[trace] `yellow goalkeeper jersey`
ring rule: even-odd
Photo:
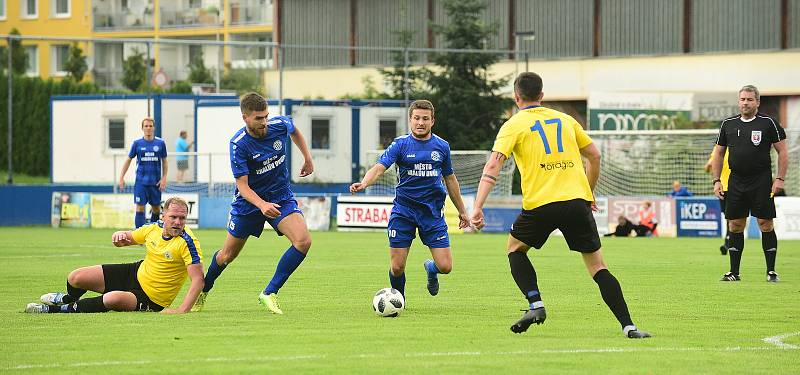
[[[549,203],[577,199],[583,199],[590,202],[594,200],[583,166],[580,149],[591,144],[592,140],[574,118],[561,112],[541,106],[525,107],[505,122],[499,131],[492,150],[501,153],[508,158],[513,156],[521,175],[521,185],[523,197],[523,209],[530,210]]]
[[[729,153],[726,147],[726,151],[724,156],[722,168],[720,178],[723,191],[727,191],[729,177],[731,172],[728,162],[729,158]],[[713,161],[714,156],[713,150],[709,157],[709,161]]]
[[[186,227],[183,234],[179,237],[164,237],[162,223],[154,223],[138,228],[132,232],[134,242],[141,244],[145,244],[146,250],[144,261],[139,268],[137,277],[142,289],[152,301],[164,307],[168,307],[178,294],[188,275],[187,266],[194,264],[200,264],[202,260],[202,254],[199,242],[190,229]]]

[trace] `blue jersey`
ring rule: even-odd
[[[429,140],[418,140],[410,135],[404,135],[396,138],[379,158],[378,162],[388,168],[393,164],[397,165],[398,184],[396,190],[395,205],[399,205],[414,209],[427,209],[434,216],[440,216],[447,193],[442,178],[453,174],[449,143],[434,134]]]
[[[160,181],[162,172],[161,168],[162,164],[162,159],[167,157],[167,151],[165,143],[161,138],[156,137],[152,140],[148,141],[143,138],[138,139],[134,141],[129,152],[128,157],[132,159],[137,157],[136,184],[149,185],[156,185]]]
[[[273,203],[293,198],[293,194],[290,189],[290,177],[286,159],[287,148],[290,147],[289,134],[294,133],[295,128],[291,119],[285,116],[277,116],[268,120],[266,137],[262,138],[255,138],[249,135],[244,127],[237,131],[230,141],[230,155],[231,167],[234,178],[248,175],[248,186],[264,200]],[[253,205],[241,196],[237,187],[232,205],[231,215],[245,215],[259,211],[257,207]]]

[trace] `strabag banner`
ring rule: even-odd
[[[341,231],[366,230],[379,230],[386,229],[393,205],[393,201],[394,197],[388,196],[339,196],[337,199],[337,228]]]

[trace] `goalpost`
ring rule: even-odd
[[[475,195],[484,166],[490,155],[491,151],[479,150],[470,150],[468,151],[451,151],[451,156],[454,172],[458,180],[463,195]],[[366,189],[365,193],[369,195],[384,196],[394,196],[397,179],[396,166],[393,166],[380,176],[376,182]],[[493,196],[511,196],[515,165],[513,157],[505,162],[498,177],[497,182],[491,194]],[[366,164],[361,166],[362,174],[374,165],[384,150],[369,150],[366,155]]]

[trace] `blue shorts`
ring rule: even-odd
[[[160,208],[161,200],[161,194],[162,194],[157,185],[148,185],[134,184],[134,203],[137,205],[141,205],[143,206],[147,204],[154,206],[158,205]]]
[[[395,248],[409,248],[413,240],[418,229],[420,237],[423,243],[430,248],[450,248],[448,229],[444,217],[433,217],[429,214],[410,214],[407,212],[397,212],[405,210],[397,210],[393,209],[389,219],[387,231],[390,247]]]
[[[268,218],[258,211],[245,215],[229,215],[227,227],[228,233],[237,238],[244,239],[248,236],[260,237],[264,227],[264,223],[268,221],[279,236],[284,235],[278,229],[279,222],[292,213],[298,213],[302,215],[302,211],[298,207],[297,201],[292,199],[274,202],[279,205],[280,216],[273,219]]]

